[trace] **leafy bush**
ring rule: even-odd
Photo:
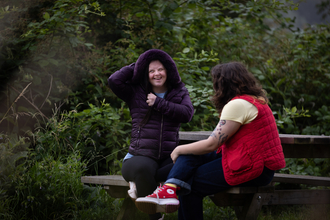
[[[73,154],[63,158],[59,158],[56,160],[50,156],[39,161],[28,161],[24,168],[23,168],[12,177],[13,184],[12,185],[16,197],[11,204],[16,211],[16,215],[27,219],[32,216],[36,219],[59,218],[59,217],[64,218],[72,217],[72,212],[78,210],[84,203],[76,197],[83,194],[83,186],[79,179],[84,171],[85,164],[82,162],[79,154]],[[32,158],[35,153],[32,153]]]
[[[323,176],[330,176],[330,161],[329,159],[319,158],[307,158],[299,159],[291,158],[287,158],[286,161],[286,167],[280,170],[281,173],[295,174],[302,175]]]
[[[98,211],[88,213],[91,209],[100,210],[98,209],[109,210],[106,212],[102,211],[102,214],[109,217],[115,208],[114,199],[111,199],[104,190],[99,187],[93,187],[85,186],[81,183],[80,178],[86,169],[86,163],[81,160],[81,156],[76,152],[64,157],[56,159],[50,156],[46,157],[41,160],[36,162],[33,158],[36,153],[31,151],[30,159],[25,162],[23,166],[18,169],[11,177],[12,181],[12,187],[8,192],[5,198],[5,203],[0,206],[4,211],[5,219],[96,219],[91,217]]]
[[[200,53],[195,52],[194,50],[189,48],[185,48],[182,52],[178,52],[173,58],[177,65],[180,75],[188,90],[192,103],[194,107],[194,115],[192,119],[189,123],[181,125],[183,130],[213,130],[218,122],[217,114],[210,100],[210,97],[213,93],[213,86],[209,71],[215,65],[216,65],[219,59],[217,57],[218,54],[212,51],[203,51]]]
[[[319,134],[326,135],[330,135],[330,111],[326,105],[323,105],[322,107],[315,111],[313,117],[316,118],[317,123],[311,126],[305,126],[307,127],[303,129],[302,134],[318,135]]]
[[[4,104],[0,106],[0,131],[6,133],[15,132],[22,136],[29,130],[31,131],[39,116],[45,119],[52,114],[51,110],[55,103],[61,105],[74,88],[78,86],[81,78],[88,74],[82,62],[80,62],[83,55],[79,50],[89,50],[92,44],[85,42],[84,35],[89,32],[88,24],[84,20],[88,14],[93,12],[100,15],[104,15],[99,10],[99,6],[96,1],[74,0],[76,1],[64,0],[49,1],[47,0],[31,0],[19,1],[1,1],[0,6],[4,6],[0,11],[1,26],[0,35],[1,41],[0,48],[1,66],[2,72],[0,76],[3,83],[0,89],[0,100]],[[10,114],[2,114],[10,110]]]
[[[37,132],[31,134],[34,150],[30,149],[29,158],[25,152],[23,159],[19,164],[15,163],[20,157],[16,155],[23,155],[26,143],[23,138],[19,143],[15,138],[4,138],[1,147],[14,156],[12,160],[7,154],[1,155],[2,162],[11,162],[6,168],[10,167],[10,172],[1,172],[1,181],[6,180],[7,185],[1,184],[0,195],[5,203],[0,203],[0,208],[9,219],[34,219],[58,218],[87,219],[92,218],[97,213],[107,216],[112,216],[111,209],[116,209],[116,202],[107,195],[105,191],[99,188],[83,186],[79,178],[84,174],[111,174],[120,172],[121,160],[126,153],[129,141],[129,125],[130,118],[128,110],[123,105],[121,109],[116,109],[103,102],[97,107],[90,104],[90,108],[81,112],[73,111],[57,115],[57,111],[44,128],[39,127]],[[95,209],[92,213],[84,210]],[[110,208],[106,213],[104,207]],[[123,123],[122,119],[128,121]]]
[[[295,107],[291,108],[291,109],[283,107],[283,113],[281,112],[273,111],[274,116],[276,117],[277,114],[278,119],[276,119],[277,127],[283,131],[286,131],[283,133],[292,134],[299,134],[300,132],[298,127],[296,123],[297,118],[306,118],[311,116],[308,114],[309,110],[305,110],[303,109],[299,110]]]
[[[79,183],[81,174],[120,174],[121,161],[129,146],[130,120],[129,111],[123,102],[114,95],[107,86],[107,77],[123,66],[135,61],[141,53],[150,48],[163,49],[173,57],[178,67],[182,80],[188,88],[195,110],[191,123],[183,124],[181,130],[213,130],[219,118],[208,98],[212,93],[212,85],[209,73],[211,67],[219,62],[238,61],[245,63],[267,91],[280,133],[330,135],[328,82],[330,78],[329,35],[329,25],[319,25],[300,30],[293,27],[294,20],[284,17],[282,12],[295,9],[296,4],[291,1],[230,1],[224,0],[164,1],[156,0],[116,1],[100,0],[96,1],[82,0],[2,0],[0,4],[0,50],[1,80],[0,133],[4,134],[0,140],[0,208],[1,218],[14,219],[24,219],[31,215],[36,219],[50,218],[97,219],[109,217],[112,211],[116,212],[121,201],[109,199],[101,188],[83,186]],[[281,172],[329,176],[329,160],[287,159],[287,167]],[[230,209],[224,209],[221,213],[232,219],[233,214]],[[220,214],[207,210],[207,215],[211,218]]]
[[[5,195],[8,188],[11,184],[11,180],[10,175],[16,171],[16,167],[27,157],[28,153],[28,148],[30,145],[28,138],[24,137],[18,137],[15,133],[10,135],[0,135],[0,186],[1,184],[0,193],[0,198]]]
[[[130,117],[128,109],[123,106],[119,109],[114,108],[102,101],[100,108],[90,104],[90,108],[80,112],[73,110],[67,113],[64,113],[59,116],[52,117],[47,125],[46,129],[40,128],[35,134],[35,147],[37,160],[52,155],[56,158],[71,154],[73,152],[77,151],[81,153],[82,159],[87,161],[88,173],[92,174],[117,173],[120,169],[119,160],[122,159],[128,150],[130,129]]]

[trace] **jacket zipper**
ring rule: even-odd
[[[137,148],[139,148],[140,136],[140,131],[141,127],[139,125],[138,130],[138,137],[137,144]]]
[[[163,125],[163,115],[162,113],[161,125],[160,140],[159,150],[159,154],[158,158],[160,159],[161,154],[162,140]]]

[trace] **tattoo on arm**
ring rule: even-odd
[[[222,143],[221,138],[226,134],[220,134],[218,141],[218,146]]]
[[[221,145],[227,140],[228,136],[229,135],[227,135],[223,137],[219,145]],[[224,133],[223,135],[225,135]],[[220,142],[220,139],[219,140]]]
[[[220,120],[219,124],[218,125],[211,134],[210,136],[216,138],[218,134],[219,135],[218,142],[218,146],[221,145],[227,140],[228,136],[229,135],[223,134],[221,134],[221,133],[222,128],[220,127],[226,124],[226,120]]]
[[[228,136],[229,135],[227,135],[223,133],[224,134],[222,134],[219,136],[218,145],[221,145],[227,140]],[[220,123],[220,130],[221,132],[221,126],[224,126],[226,124],[226,120],[220,120],[219,125]],[[220,134],[220,132],[218,133]]]
[[[210,136],[216,138],[216,133],[217,127],[216,127],[213,132],[212,132]]]

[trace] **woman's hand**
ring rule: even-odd
[[[155,102],[156,98],[156,97],[153,93],[149,93],[147,97],[147,100],[146,101],[149,106],[153,106]]]
[[[176,161],[176,160],[180,154],[179,153],[179,149],[178,151],[179,146],[173,150],[171,154],[171,158],[173,161],[174,164]]]

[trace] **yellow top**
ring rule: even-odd
[[[258,113],[257,107],[249,102],[245,100],[241,99],[236,99],[227,103],[224,107],[221,114],[220,120],[229,120],[241,123],[242,124],[247,124],[251,122],[257,117]]]

